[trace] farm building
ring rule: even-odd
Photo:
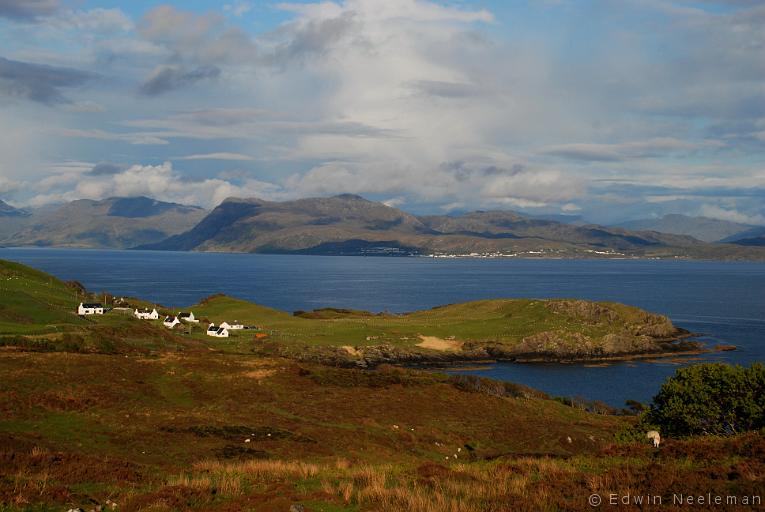
[[[177,316],[169,316],[164,319],[163,323],[166,327],[171,329],[180,324],[181,323]]]
[[[135,309],[134,316],[139,319],[148,320],[155,320],[159,319],[159,314],[156,308],[151,310],[147,309]]]
[[[221,338],[228,338],[229,336],[229,330],[223,327],[219,327],[216,331],[212,332],[208,330],[207,334],[210,336]]]
[[[208,335],[212,335],[217,331],[219,327],[218,327],[211,323],[208,327],[207,329],[207,333]]]
[[[193,312],[179,312],[177,316],[180,320],[188,322],[197,323],[199,322],[199,320],[195,318]]]
[[[77,315],[96,315],[94,314],[103,315],[104,313],[104,308],[102,304],[98,303],[80,303],[77,310]]]

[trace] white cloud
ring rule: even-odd
[[[256,180],[245,180],[240,186],[219,178],[192,180],[175,170],[169,161],[159,165],[134,165],[119,173],[108,175],[85,175],[92,168],[92,164],[72,165],[58,174],[52,175],[41,183],[36,189],[48,191],[33,197],[28,203],[33,206],[40,206],[46,204],[83,198],[94,199],[101,199],[109,197],[124,197],[144,195],[166,201],[204,206],[210,208],[215,206],[228,197],[269,197],[280,192],[280,188],[276,185]],[[69,185],[74,185],[74,189],[69,189]]]
[[[749,214],[743,213],[734,209],[727,209],[714,205],[708,205],[703,205],[699,210],[698,215],[737,223],[755,225],[765,225],[765,216],[760,214]]]

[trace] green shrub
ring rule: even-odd
[[[641,423],[658,427],[662,435],[680,437],[699,434],[730,435],[765,427],[765,366],[758,363],[750,367],[732,366],[722,363],[696,365],[680,369],[662,385],[660,392],[655,396],[649,410],[643,417]]]

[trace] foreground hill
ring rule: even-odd
[[[659,451],[644,441],[616,442],[617,435],[632,423],[631,418],[596,414],[556,402],[523,387],[484,380],[390,368],[374,371],[327,368],[288,360],[239,355],[169,352],[153,357],[49,353],[0,353],[0,506],[4,511],[59,510],[82,507],[86,510],[221,510],[287,511],[291,510],[379,512],[587,510],[589,495],[659,495],[671,505],[672,494],[736,496],[740,500],[762,493],[765,445],[762,434],[752,433],[730,438],[664,439]],[[700,510],[727,510],[719,505]]]
[[[636,220],[622,223],[617,226],[630,230],[649,231],[690,236],[705,242],[717,242],[735,239],[737,235],[752,228],[751,225],[704,217],[693,217],[680,214],[669,214],[660,218]]]
[[[477,212],[456,216],[431,216],[417,217],[397,209],[353,195],[343,195],[327,198],[316,198],[274,203],[257,199],[228,199],[216,208],[195,227],[158,243],[143,245],[145,249],[344,255],[493,255],[547,257],[676,257],[742,259],[764,259],[765,251],[738,246],[707,244],[691,237],[653,232],[639,232],[593,225],[582,226],[529,217],[506,211]]]
[[[48,208],[35,213],[13,232],[0,228],[0,244],[7,246],[46,246],[92,248],[128,248],[161,240],[173,234],[182,232],[192,227],[206,215],[206,211],[198,207],[163,202],[145,197],[111,198],[99,201],[87,200],[77,200],[55,208]]]

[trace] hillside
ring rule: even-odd
[[[186,230],[197,224],[208,212],[200,208],[163,202],[145,197],[111,198],[99,201],[87,200],[77,200],[55,208],[49,208],[36,212],[15,230],[0,227],[0,246],[44,246],[94,248],[128,248],[165,239],[169,236]]]
[[[195,227],[158,243],[143,245],[143,249],[346,255],[491,255],[549,257],[680,257],[734,259],[765,259],[765,251],[737,246],[707,244],[691,237],[647,231],[638,232],[593,225],[577,225],[532,218],[510,211],[473,212],[457,216],[415,216],[394,208],[353,195],[282,202],[232,198],[223,202]]]
[[[706,242],[715,242],[724,241],[752,228],[751,225],[705,217],[693,217],[680,214],[669,214],[659,218],[634,220],[618,224],[618,226],[630,230],[649,231],[690,236]]]
[[[448,510],[470,512],[506,510],[537,512],[543,503],[550,510],[587,510],[588,496],[598,493],[661,495],[670,503],[672,494],[753,496],[763,488],[763,435],[755,432],[729,438],[663,439],[661,450],[652,449],[643,438],[619,443],[616,437],[634,422],[630,417],[596,414],[560,403],[519,385],[398,369],[367,371],[329,368],[279,359],[202,353],[181,355],[168,352],[156,358],[91,354],[0,354],[0,461],[0,505],[5,511],[62,510],[83,506],[85,510],[212,510],[304,511],[383,512]]]

